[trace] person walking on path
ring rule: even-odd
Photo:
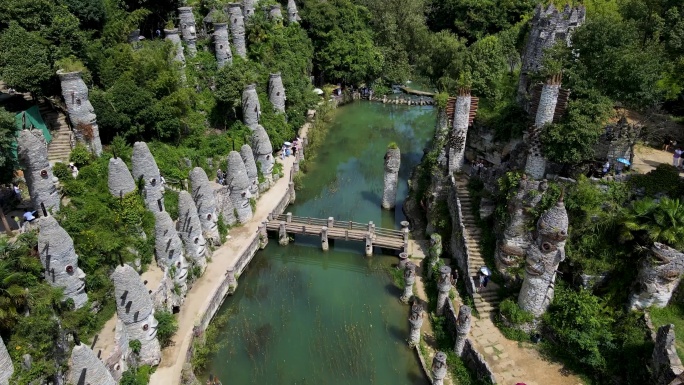
[[[680,162],[683,150],[682,152],[681,148],[677,148],[674,150],[673,159],[673,166],[678,167],[680,166]]]

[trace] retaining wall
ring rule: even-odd
[[[447,203],[452,222],[452,227],[450,245],[451,253],[456,261],[458,267],[461,272],[460,277],[464,280],[467,292],[472,297],[476,290],[474,279],[469,273],[470,262],[468,251],[466,247],[465,232],[465,226],[463,222],[462,208],[460,200],[457,193],[455,180],[452,174],[450,177],[450,189]]]
[[[491,369],[482,355],[475,350],[470,339],[466,339],[463,353],[461,357],[464,362],[472,371],[476,373],[477,378],[481,380],[487,380],[494,384],[498,383]]]

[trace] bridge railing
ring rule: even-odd
[[[332,220],[332,227],[329,220],[325,219],[309,217],[303,217],[285,214],[274,215],[272,221],[284,221],[292,224],[318,226],[327,226],[331,229],[343,229],[353,231],[360,231],[365,232],[369,231],[369,224],[350,221],[346,221]],[[375,227],[374,231],[375,235],[386,238],[404,239],[404,235],[402,231],[393,229],[379,228]]]

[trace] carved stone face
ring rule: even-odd
[[[152,312],[148,317],[141,321],[136,323],[127,325],[127,331],[129,335],[130,340],[138,340],[142,342],[149,341],[155,339],[157,335],[158,323]]]

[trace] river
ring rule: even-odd
[[[398,301],[400,293],[386,271],[397,262],[397,257],[381,255],[378,249],[372,258],[364,258],[363,245],[336,240],[328,252],[321,251],[319,238],[298,236],[288,247],[279,246],[276,239],[271,239],[266,249],[257,253],[249,267],[240,278],[237,292],[226,300],[216,316],[229,315],[228,322],[219,333],[222,347],[212,358],[208,370],[201,377],[205,380],[209,373],[216,375],[224,385],[260,384],[365,384],[422,385],[427,383],[415,355],[406,345],[408,334],[408,307]],[[432,107],[392,106],[366,102],[355,102],[334,111],[328,134],[303,180],[303,188],[297,192],[297,202],[286,210],[294,215],[364,222],[373,221],[378,227],[397,228],[404,218],[401,208],[408,191],[406,180],[422,156],[423,150],[434,131],[435,113]],[[383,158],[389,142],[396,142],[402,152],[396,211],[387,211],[379,208],[383,185]]]

